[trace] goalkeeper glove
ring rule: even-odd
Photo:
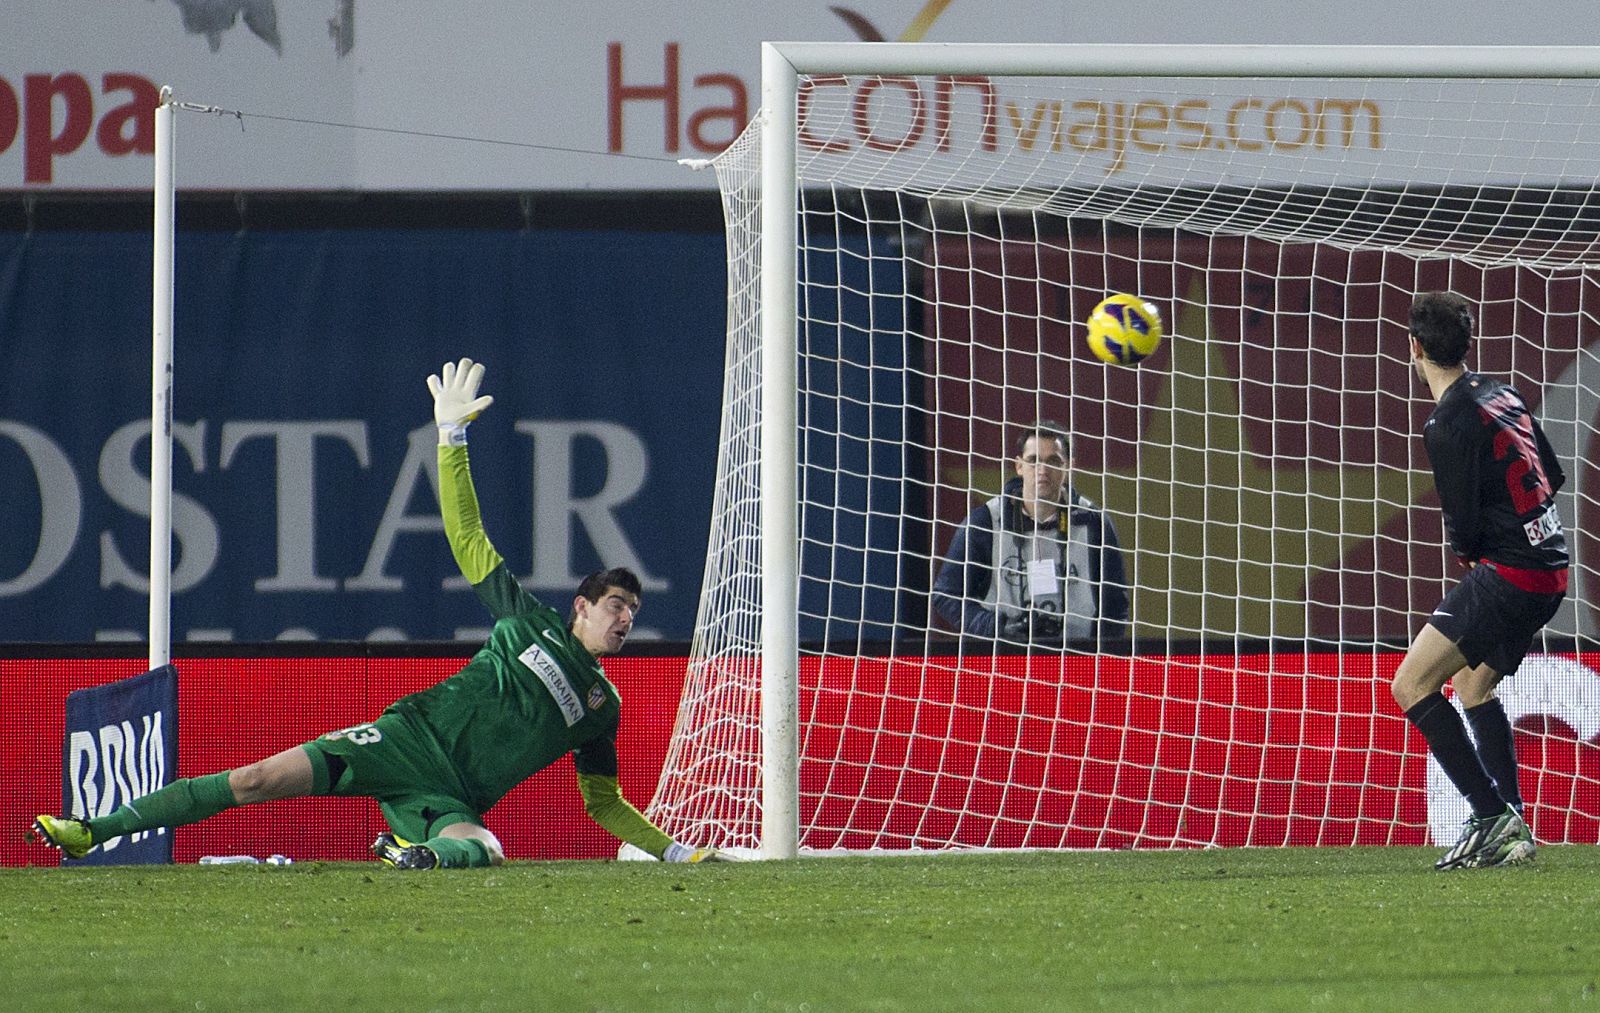
[[[696,864],[704,862],[729,862],[737,860],[713,847],[698,848],[674,842],[669,844],[662,855],[662,861],[670,863],[689,864]]]
[[[493,403],[493,396],[477,394],[486,368],[481,363],[476,364],[469,358],[462,358],[459,363],[444,363],[441,375],[430,375],[426,381],[433,396],[435,419],[439,429],[440,445],[465,445],[467,425]]]

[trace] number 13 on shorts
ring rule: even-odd
[[[352,743],[358,745],[367,745],[382,741],[382,734],[373,723],[363,723],[327,733],[322,738],[329,740],[347,739]]]

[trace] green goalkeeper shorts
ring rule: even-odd
[[[375,721],[331,732],[301,746],[311,760],[313,772],[313,794],[352,797],[370,797],[378,801],[388,826],[398,836],[410,842],[427,841],[445,827],[461,822],[482,823],[481,815],[460,798],[459,778],[435,744],[423,735],[401,714],[385,713]]]

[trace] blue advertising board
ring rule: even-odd
[[[62,773],[63,812],[85,818],[100,817],[169,783],[177,776],[178,692],[176,668],[166,665],[135,677],[70,693],[66,699]],[[172,859],[172,834],[165,828],[126,835],[100,842],[79,860],[64,859],[68,864],[112,865],[169,863]]]
[[[807,353],[800,378],[800,416],[806,437],[800,443],[799,635],[803,641],[894,640],[907,600],[908,535],[926,510],[916,478],[926,465],[917,421],[922,388],[911,380],[920,341],[906,319],[905,266],[895,233],[860,230],[838,237],[818,229],[807,237],[806,255],[799,262],[803,307],[799,339]]]
[[[176,261],[173,500],[173,640],[481,639],[491,621],[454,569],[438,516],[429,374],[462,355],[488,364],[484,390],[497,400],[470,430],[473,468],[487,532],[529,591],[564,611],[581,576],[603,566],[630,566],[647,590],[639,635],[688,639],[698,598],[714,479],[723,367],[725,272],[721,235],[594,230],[373,229],[179,232]],[[73,642],[145,638],[147,605],[151,253],[148,233],[41,231],[0,235],[0,641]]]

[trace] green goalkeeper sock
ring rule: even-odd
[[[438,856],[440,868],[486,867],[491,864],[486,847],[479,841],[470,839],[439,836],[422,843]]]
[[[227,771],[201,777],[180,779],[158,790],[119,807],[108,816],[88,820],[93,840],[99,842],[132,833],[164,827],[175,827],[200,821],[237,804],[228,781]]]

